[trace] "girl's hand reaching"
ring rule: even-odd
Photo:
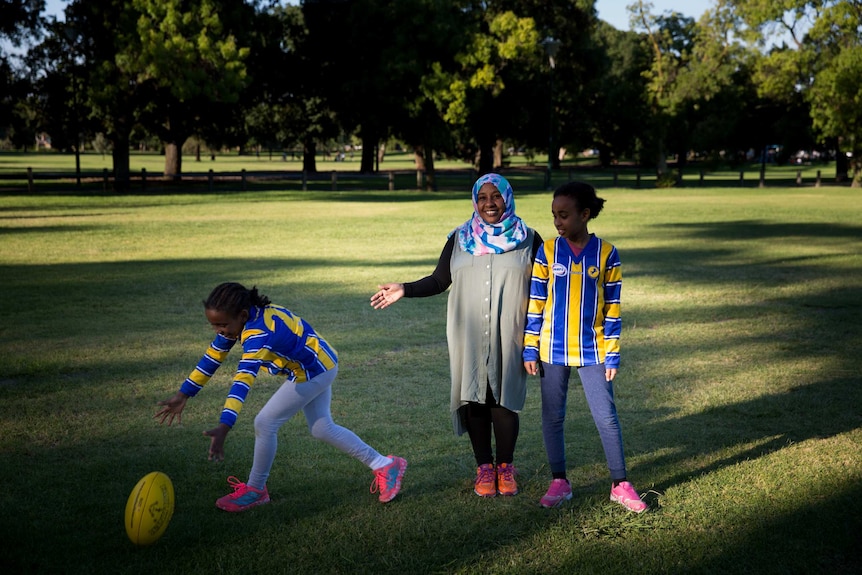
[[[158,405],[164,407],[154,415],[154,418],[160,418],[160,423],[164,425],[165,421],[170,426],[176,418],[178,424],[182,424],[182,417],[181,415],[189,396],[181,392],[177,392],[174,396],[166,400],[158,402]]]
[[[224,460],[224,443],[227,435],[231,428],[222,422],[217,427],[203,432],[204,435],[211,438],[211,442],[208,453],[208,460],[216,462],[220,462]]]

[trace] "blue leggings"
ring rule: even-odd
[[[593,419],[598,430],[612,480],[618,481],[626,478],[626,468],[623,450],[622,436],[614,400],[612,382],[606,381],[604,364],[576,368],[578,372]],[[568,387],[572,367],[549,364],[541,362],[542,427],[543,436],[549,463],[552,473],[566,473],[566,466],[564,424],[566,412]]]

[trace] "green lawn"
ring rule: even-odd
[[[0,501],[3,573],[295,573],[858,573],[862,567],[862,379],[856,358],[862,342],[862,194],[847,187],[689,188],[666,190],[601,187],[606,207],[589,229],[619,246],[624,272],[622,366],[616,389],[631,478],[652,508],[641,516],[608,502],[608,478],[601,447],[581,392],[573,385],[567,429],[569,472],[576,496],[559,510],[544,510],[537,504],[550,478],[541,438],[538,380],[531,380],[515,462],[522,494],[484,501],[471,493],[475,467],[467,439],[451,434],[444,296],[403,301],[384,311],[373,311],[367,301],[379,282],[417,279],[432,270],[448,232],[470,215],[469,183],[459,192],[365,191],[319,193],[290,190],[207,193],[100,195],[0,194],[1,352],[5,374],[0,377],[0,446],[5,482]],[[285,425],[269,486],[273,503],[236,516],[215,510],[214,500],[227,492],[227,475],[247,479],[253,448],[253,416],[280,383],[273,376],[259,379],[226,445],[226,462],[210,464],[202,431],[216,423],[238,354],[187,407],[182,427],[165,428],[152,419],[158,401],[173,394],[212,338],[200,302],[222,280],[254,285],[310,322],[340,351],[341,371],[334,389],[333,416],[378,449],[409,459],[402,495],[383,506],[368,491],[372,476],[361,464],[310,437],[301,416]],[[134,548],[126,537],[122,521],[126,499],[138,479],[154,469],[167,473],[174,482],[178,507],[164,537],[150,548]],[[549,193],[515,185],[518,213],[545,237],[553,237]]]

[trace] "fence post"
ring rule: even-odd
[[[242,191],[246,191],[246,170],[243,168],[241,171],[241,187]]]
[[[208,183],[209,191],[211,192],[213,191],[214,177],[214,173],[213,169],[209,169],[208,176]]]
[[[107,168],[103,168],[103,191],[107,193],[108,185],[108,172]]]
[[[416,186],[417,190],[421,190],[423,185],[423,174],[421,170],[417,170],[416,173]]]
[[[337,191],[337,172],[333,170],[332,172],[331,170],[331,187],[332,191]]]
[[[821,183],[821,170],[817,170],[816,176],[816,180],[815,187],[820,187]]]
[[[394,172],[390,171],[388,175],[389,189],[389,191],[394,191],[395,187],[395,185]]]
[[[801,186],[802,184],[802,174],[801,170],[799,170],[797,171],[796,180],[796,184],[797,186]]]
[[[28,180],[28,192],[33,194],[34,188],[33,171],[31,166],[27,168]]]
[[[640,188],[641,184],[641,175],[640,171],[637,171],[636,176],[636,187],[639,188]]]
[[[613,186],[616,187],[617,187],[618,183],[618,171],[615,169],[613,173]]]
[[[740,186],[743,186],[744,184],[744,171],[742,170],[740,170],[739,175],[739,182]]]
[[[702,187],[704,183],[705,174],[703,170],[700,170],[699,175],[699,185]]]
[[[142,168],[141,173],[141,180],[142,190],[146,190],[146,168]]]
[[[307,174],[306,170],[302,170],[302,191],[307,191]]]

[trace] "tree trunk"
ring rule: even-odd
[[[181,144],[176,141],[177,139],[173,141],[164,142],[165,148],[165,162],[164,175],[177,180],[181,179],[182,169],[182,153]]]
[[[611,166],[612,162],[612,155],[609,146],[602,144],[598,144],[597,148],[599,152],[599,163],[602,168],[607,168]]]
[[[376,150],[378,142],[375,137],[362,134],[362,146],[363,144],[360,169],[360,173],[366,174],[375,172]]]
[[[836,151],[836,173],[835,177],[838,184],[847,180],[848,176],[849,161],[845,153],[839,147]]]
[[[310,173],[316,173],[316,142],[312,137],[306,136],[303,143],[303,171]]]
[[[489,173],[493,171],[494,150],[495,138],[480,138],[478,142],[479,147],[478,170],[480,175]]]
[[[660,177],[666,175],[668,171],[666,154],[665,150],[664,141],[657,141],[656,160],[656,174]]]
[[[426,172],[425,187],[426,191],[437,191],[436,176],[434,162],[434,150],[429,146],[424,148],[425,162]]]
[[[115,133],[111,135],[114,178],[114,190],[118,192],[124,192],[129,190],[130,186],[130,168],[129,145],[129,133],[124,131],[124,133]]]
[[[425,171],[424,147],[420,145],[414,147],[414,160],[417,171]]]
[[[503,167],[503,141],[500,139],[496,139],[493,150],[493,169],[496,170]]]
[[[856,188],[862,187],[862,149],[854,149],[852,161],[850,163],[853,172],[851,184],[851,187]]]

